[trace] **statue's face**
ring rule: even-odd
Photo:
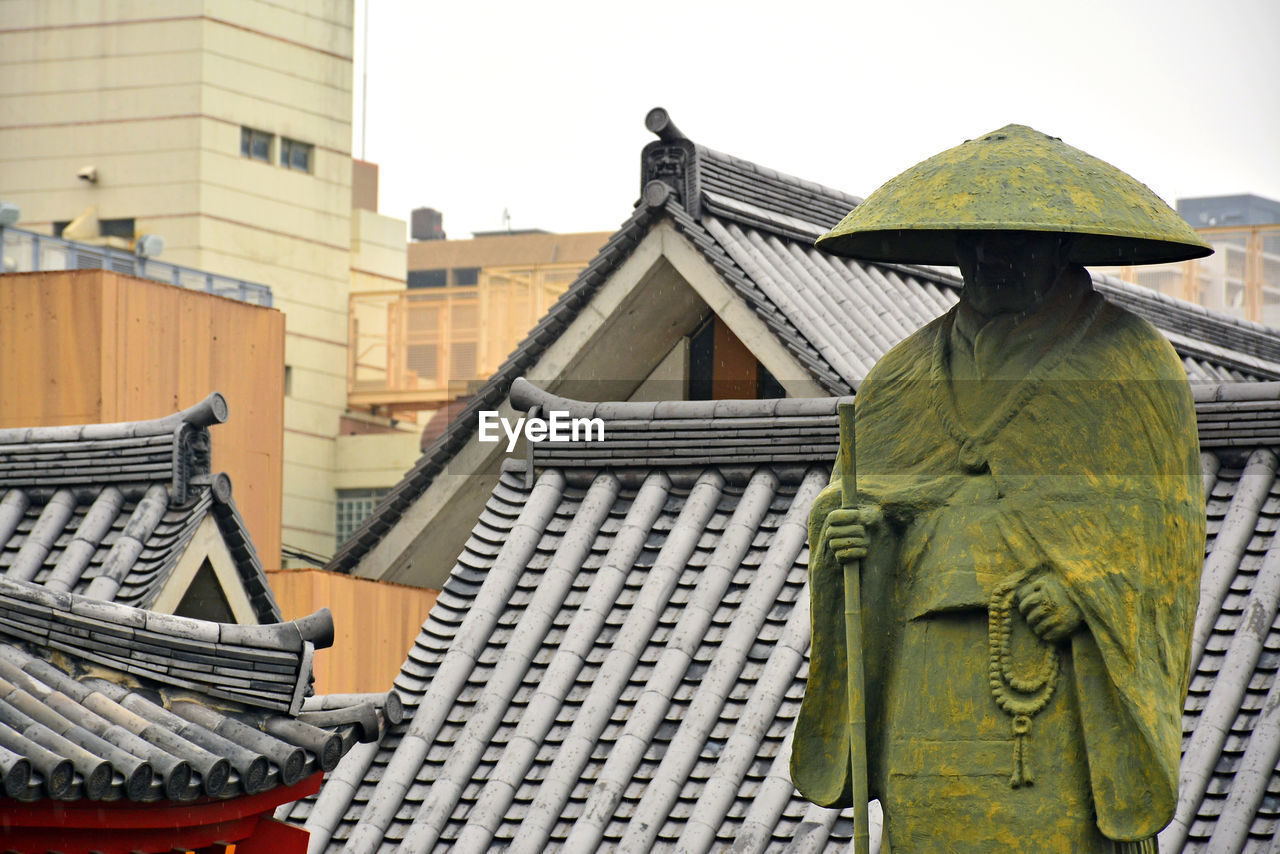
[[[1034,310],[1042,305],[1054,283],[1067,267],[1069,242],[1060,235],[1029,232],[992,232],[965,232],[957,238],[956,259],[965,283],[962,296],[975,309],[983,314],[1020,313]]]

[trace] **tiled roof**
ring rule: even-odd
[[[330,776],[318,798],[293,804],[286,817],[312,830],[314,850],[372,851],[400,842],[404,851],[431,850],[438,842],[456,850],[538,851],[561,844],[580,850],[615,844],[646,849],[763,851],[803,837],[811,851],[845,851],[851,832],[848,814],[811,807],[796,796],[788,774],[789,739],[803,690],[809,641],[805,525],[809,504],[828,478],[836,436],[835,399],[596,404],[552,397],[520,381],[513,386],[513,404],[605,419],[607,442],[534,445],[532,460],[507,465],[396,682],[409,719],[376,744],[357,747]],[[1229,836],[1252,840],[1244,850],[1267,850],[1280,818],[1280,681],[1275,678],[1280,662],[1280,542],[1271,547],[1280,513],[1280,384],[1276,383],[1235,383],[1197,388],[1210,535],[1196,635],[1197,667],[1187,699],[1178,822],[1167,832],[1163,851],[1218,851]],[[684,452],[700,446],[717,461],[703,465]],[[1253,441],[1238,444],[1232,430],[1244,430]],[[772,441],[751,441],[763,429]]]
[[[765,844],[804,835],[848,842],[852,828],[834,813],[812,809],[794,793],[787,773],[787,742],[803,690],[808,629],[806,508],[827,480],[835,433],[835,399],[646,404],[584,404],[556,399],[517,383],[518,405],[539,404],[607,418],[609,442],[575,448],[596,453],[595,466],[582,468],[582,455],[536,457],[534,483],[513,467],[504,472],[396,683],[409,719],[378,744],[357,748],[329,779],[318,800],[298,802],[287,817],[311,830],[314,848],[376,851],[385,841],[406,840],[404,850],[431,850],[437,840],[473,852],[511,843],[514,850],[537,851],[565,841],[588,849],[625,840],[642,848],[685,840],[757,839]],[[771,443],[745,442],[711,466],[667,453],[736,429],[745,440],[767,422],[780,432]]]
[[[209,426],[226,421],[227,405],[216,392],[200,404],[168,417],[147,421],[77,426],[0,429],[0,574],[9,580],[34,582],[55,591],[68,591],[145,608],[152,605],[205,517],[213,518],[229,550],[258,622],[277,622],[281,617],[256,552],[232,497],[230,480],[223,474],[211,474]]]
[[[655,224],[670,221],[764,323],[814,381],[833,395],[850,394],[877,359],[898,341],[948,309],[957,300],[961,281],[953,269],[868,263],[836,257],[814,248],[813,242],[858,203],[859,198],[667,135],[647,145],[642,156],[643,193],[634,213],[537,326],[363,524],[339,549],[326,568],[350,572],[384,537],[475,433],[478,411],[495,409],[507,398],[513,378],[525,374]],[[1222,315],[1109,277],[1097,276],[1094,285],[1109,298],[1153,323],[1173,340],[1194,382],[1233,379],[1280,379],[1280,336],[1266,327]],[[679,162],[680,170],[673,174],[668,165]]]
[[[1175,819],[1161,835],[1161,851],[1218,852],[1227,851],[1272,852],[1280,835],[1280,619],[1280,541],[1275,537],[1280,519],[1280,483],[1277,479],[1277,456],[1280,452],[1280,383],[1249,383],[1200,388],[1196,391],[1207,504],[1208,540],[1192,649],[1192,677],[1184,712],[1183,754]]]
[[[345,703],[340,712],[306,711],[303,695],[309,690],[313,650],[332,645],[333,625],[327,610],[295,622],[253,626],[215,623],[166,615],[0,578],[0,782],[7,797],[28,801],[61,800],[191,801],[199,797],[228,798],[294,784],[317,771],[331,769],[356,740],[378,738],[380,717],[373,704]]]

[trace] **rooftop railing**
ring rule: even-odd
[[[12,227],[0,226],[0,247],[4,273],[92,269],[102,269],[153,280],[267,307],[272,306],[272,290],[266,286],[153,259],[114,247],[90,245]]]
[[[348,406],[384,412],[433,409],[467,393],[495,371],[571,283],[584,264],[548,264],[523,267],[482,268],[476,285],[423,288],[350,294],[349,337]]]

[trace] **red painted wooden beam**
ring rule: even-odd
[[[196,849],[219,843],[237,843],[237,851],[247,854],[262,850],[271,854],[305,854],[307,832],[275,821],[270,816],[277,806],[318,792],[324,774],[318,772],[294,785],[226,800],[203,798],[187,803],[163,801],[153,803],[66,801],[45,800],[29,803],[0,798],[0,849],[27,852],[56,850],[64,854],[129,854],[136,851],[168,852],[174,849]]]

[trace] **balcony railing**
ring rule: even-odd
[[[272,291],[267,286],[143,257],[128,251],[111,247],[89,245],[11,227],[0,226],[0,254],[3,258],[3,272],[36,272],[85,269],[101,269],[136,276],[268,307],[272,306]]]
[[[572,281],[583,264],[552,264],[529,267],[482,268],[476,285],[358,293],[350,295],[348,406],[383,411],[432,409],[468,392],[475,384],[489,378]]]
[[[1215,254],[1205,258],[1172,264],[1131,267],[1095,268],[1098,272],[1109,273],[1125,280],[1241,318],[1280,328],[1280,224],[1259,226],[1206,228],[1197,230],[1215,249]]]

